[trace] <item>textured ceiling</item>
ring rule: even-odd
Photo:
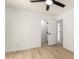
[[[58,1],[66,5],[64,8],[58,6],[53,4],[51,5],[49,11],[46,11],[46,3],[45,2],[31,3],[30,0],[6,0],[6,7],[16,8],[27,9],[33,10],[39,12],[49,14],[53,16],[56,16],[66,11],[67,10],[68,10],[74,7],[74,0],[55,0]]]

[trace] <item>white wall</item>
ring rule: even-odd
[[[6,32],[6,52],[17,50],[26,49],[37,47],[40,47],[41,45],[41,19],[48,19],[53,18],[45,14],[43,14],[36,12],[28,10],[25,10],[13,8],[6,8],[6,30],[5,28]]]
[[[41,43],[41,39],[40,41],[41,37],[40,38],[41,34],[40,32],[42,31],[40,30],[41,28],[40,23],[40,19],[41,19],[40,15],[36,14],[31,12],[31,13],[27,11],[27,12],[23,10],[13,9],[7,9],[6,12],[6,51],[11,51],[16,50],[20,49],[18,50],[23,49],[32,48],[42,46],[40,45]]]
[[[74,9],[73,8],[60,15],[55,18],[59,20],[62,19],[63,19],[63,47],[70,50],[70,51],[74,51]]]

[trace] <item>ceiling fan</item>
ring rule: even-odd
[[[63,4],[55,0],[38,0],[34,1],[29,1],[32,2],[46,2],[46,11],[48,11],[50,6],[50,5],[54,4],[64,8],[65,6],[65,4]]]

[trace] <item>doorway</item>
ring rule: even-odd
[[[47,31],[48,33],[48,28],[47,24],[48,24],[47,20],[41,20],[41,46],[45,46],[48,45],[48,38]]]
[[[56,26],[57,22],[56,24],[57,21],[53,19],[49,20],[41,20],[41,46],[43,46],[52,45],[57,43],[57,24]]]
[[[57,45],[59,46],[63,46],[63,20],[58,20],[57,23]]]

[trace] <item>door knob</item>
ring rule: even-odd
[[[47,32],[47,34],[51,35],[51,33]]]
[[[49,34],[49,32],[46,33]]]
[[[48,34],[51,35],[51,33]]]

